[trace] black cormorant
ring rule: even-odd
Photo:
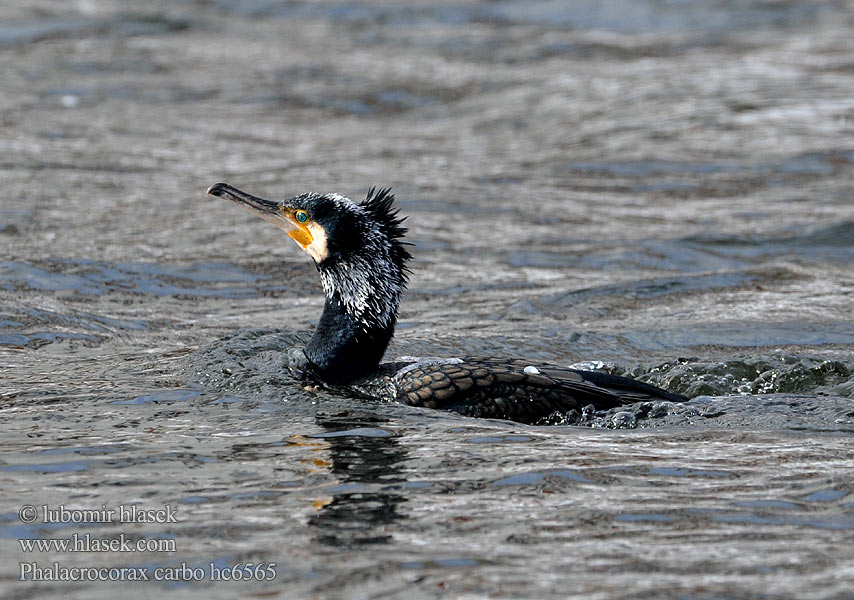
[[[222,182],[209,187],[207,194],[236,202],[286,232],[315,262],[325,294],[325,305],[315,331],[306,347],[288,350],[289,369],[298,377],[334,389],[341,389],[362,397],[455,411],[467,416],[501,418],[527,423],[550,422],[557,416],[591,404],[599,410],[642,401],[658,400],[683,401],[687,399],[636,380],[602,373],[548,365],[534,365],[526,361],[468,357],[452,358],[400,358],[393,362],[380,363],[394,332],[400,299],[407,282],[409,252],[402,238],[406,232],[389,189],[370,190],[361,204],[336,194],[307,193],[279,202],[253,196]]]

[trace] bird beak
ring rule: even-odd
[[[246,208],[251,212],[286,232],[292,238],[304,247],[311,243],[313,239],[310,231],[302,224],[297,222],[294,217],[294,210],[286,205],[251,195],[225,183],[216,183],[208,189],[206,195],[226,199]]]

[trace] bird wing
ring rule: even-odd
[[[463,359],[422,360],[411,363],[395,372],[390,379],[396,391],[396,400],[411,405],[450,410],[472,417],[503,418],[532,424],[557,412],[565,412],[592,404],[598,409],[610,408],[631,402],[652,399],[649,391],[658,389],[628,379],[596,373],[594,377],[589,377],[587,372],[558,367],[537,367],[522,361],[502,361],[483,358],[467,357]],[[629,383],[636,383],[640,388],[630,388]],[[606,385],[610,380],[613,384],[610,389]]]

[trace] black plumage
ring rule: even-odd
[[[327,300],[317,327],[306,348],[289,350],[289,368],[298,377],[363,397],[437,409],[451,410],[471,417],[491,417],[533,423],[592,404],[598,410],[636,402],[654,400],[683,401],[687,399],[638,381],[602,373],[510,360],[471,357],[459,358],[406,358],[380,363],[394,332],[400,299],[407,283],[409,252],[403,238],[406,232],[389,189],[371,189],[364,201],[358,204],[336,194],[305,194],[277,203],[252,196],[225,184],[215,184],[207,194],[235,201],[284,230],[315,260]]]

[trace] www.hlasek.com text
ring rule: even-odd
[[[100,538],[88,533],[84,534],[74,533],[66,538],[32,539],[25,538],[17,540],[23,552],[47,552],[64,553],[87,552],[176,552],[176,540],[172,538],[128,538],[123,532],[112,538]]]

